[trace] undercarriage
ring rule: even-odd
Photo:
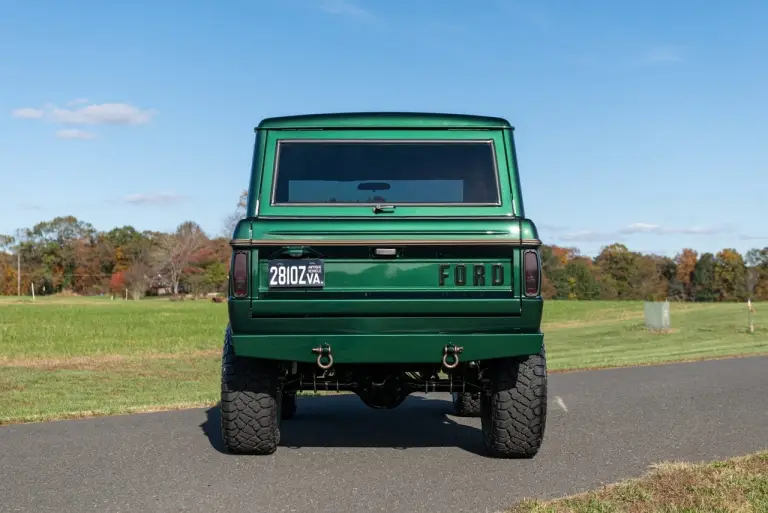
[[[326,370],[318,368],[315,364],[297,364],[294,369],[289,369],[282,383],[283,390],[290,393],[300,391],[347,391],[356,393],[367,406],[377,409],[391,409],[400,405],[413,392],[479,393],[485,385],[480,376],[480,368],[477,362],[467,362],[458,365],[454,369],[446,370],[439,365],[366,364],[350,365],[338,365]]]

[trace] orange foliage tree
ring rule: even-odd
[[[675,262],[677,265],[677,279],[683,286],[686,298],[691,298],[693,294],[692,285],[693,287],[693,282],[694,272],[698,258],[698,254],[694,249],[686,248],[675,257]]]

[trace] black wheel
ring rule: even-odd
[[[275,452],[280,440],[280,409],[278,385],[279,368],[276,362],[235,356],[231,341],[231,327],[227,326],[224,343],[222,359],[221,402],[221,428],[223,441],[229,452],[239,454],[271,454]]]
[[[543,345],[539,354],[524,357],[503,359],[491,361],[486,372],[490,380],[490,391],[481,395],[481,423],[486,450],[493,456],[503,458],[531,458],[537,454],[542,443],[545,430],[547,411],[547,379],[545,350]]]
[[[471,392],[453,392],[453,401],[454,411],[457,416],[468,417],[474,417],[480,415],[480,392],[473,393]]]
[[[285,392],[282,396],[282,400],[281,415],[282,419],[290,419],[294,417],[297,407],[296,400],[297,400],[295,392]]]

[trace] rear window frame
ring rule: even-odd
[[[375,217],[434,218],[518,217],[522,211],[514,150],[511,129],[495,127],[483,128],[442,128],[438,127],[414,128],[334,128],[325,129],[313,128],[286,129],[282,128],[260,130],[252,175],[252,197],[249,201],[247,215],[256,218],[321,218],[325,219],[344,218],[359,219]],[[491,142],[494,161],[495,177],[499,202],[494,204],[449,203],[445,204],[428,203],[424,204],[404,203],[396,204],[394,211],[383,214],[371,212],[377,203],[273,203],[276,180],[278,143],[285,140],[302,142],[318,140],[325,141],[341,140],[347,142],[391,141],[458,142]]]
[[[351,138],[315,139],[286,137],[277,140],[272,170],[270,198],[269,206],[292,207],[371,207],[382,204],[398,207],[435,207],[439,206],[456,207],[497,207],[502,205],[502,194],[496,145],[493,138],[481,139],[425,138]],[[496,201],[479,203],[463,202],[398,202],[394,201],[376,202],[276,202],[276,197],[280,173],[279,169],[281,146],[286,143],[322,144],[331,143],[360,144],[380,143],[385,144],[420,144],[427,143],[460,144],[481,144],[489,146],[491,155]]]

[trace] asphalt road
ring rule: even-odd
[[[271,457],[236,457],[220,452],[217,408],[1,427],[0,437],[0,511],[133,511],[366,512],[501,511],[525,496],[550,497],[568,494],[641,473],[653,462],[668,459],[700,460],[730,457],[768,447],[768,357],[751,358],[628,369],[550,375],[550,412],[543,451],[532,461],[505,461],[483,457],[479,421],[452,418],[447,394],[416,395],[392,412],[369,410],[354,396],[300,398],[297,418],[284,423],[282,447]]]

